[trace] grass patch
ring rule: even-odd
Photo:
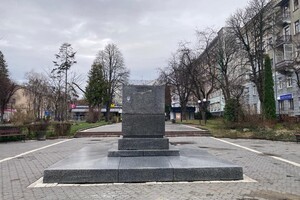
[[[177,123],[181,123],[185,124],[192,125],[199,128],[208,130],[214,137],[223,138],[230,138],[235,139],[239,138],[248,139],[264,139],[268,140],[289,141],[296,141],[294,133],[300,132],[299,124],[295,123],[291,124],[283,123],[267,123],[269,122],[261,123],[244,122],[238,123],[232,123],[228,124],[224,123],[223,118],[214,118],[216,119],[211,119],[207,121],[206,125],[203,125],[203,120],[201,125],[199,124],[199,120],[185,120],[182,122],[175,122]]]
[[[108,123],[109,122],[101,121],[99,122],[93,123],[81,122],[77,122],[73,124],[72,124],[70,133],[73,137],[74,136],[76,132],[77,132],[91,128],[94,128],[100,126],[107,125]]]

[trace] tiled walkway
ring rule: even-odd
[[[91,145],[99,145],[102,154],[107,152],[110,147],[116,143],[118,138],[80,138],[68,140],[57,140],[35,141],[0,143],[0,199],[76,199],[118,199],[122,200],[143,199],[174,199],[178,200],[183,199],[233,199],[242,200],[273,199],[277,200],[282,199],[293,200],[300,199],[300,145],[295,143],[258,140],[239,140],[223,139],[221,140],[209,137],[174,137],[169,140],[180,149],[185,148],[201,148],[218,157],[227,160],[243,167],[244,173],[252,181],[236,182],[205,182],[183,183],[152,183],[130,184],[116,184],[78,185],[68,185],[49,187],[27,187],[40,179],[43,175],[43,170],[48,167],[82,148]]]

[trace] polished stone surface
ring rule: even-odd
[[[238,180],[243,179],[243,175],[242,168],[226,161],[218,159],[202,150],[195,149],[182,149],[180,152],[181,156],[154,156],[132,157],[108,157],[104,154],[99,154],[101,147],[96,145],[84,148],[73,154],[69,157],[51,166],[44,171],[44,183],[105,183],[128,182],[170,181],[184,181],[217,180]]]
[[[169,139],[167,138],[123,138],[118,140],[118,150],[140,150],[159,149],[168,149],[169,147]]]
[[[160,150],[154,149],[156,150],[112,150],[108,151],[108,157],[130,157],[147,156],[178,156],[180,155],[179,150],[174,149]]]
[[[108,152],[108,155],[101,154],[101,147],[97,146],[82,149],[74,154],[70,157],[55,164],[44,171],[44,183],[94,183],[141,182],[164,181],[185,181],[218,180],[236,180],[243,179],[243,175],[242,168],[209,155],[205,151],[190,149],[181,149],[180,154],[178,150],[169,148],[169,139],[163,137],[165,133],[164,106],[164,86],[124,86],[123,91],[123,122],[122,124],[123,138],[118,141],[118,147]]]
[[[142,157],[149,156],[168,156],[179,155],[179,151],[168,151],[169,147],[169,139],[164,138],[165,130],[164,98],[165,92],[165,86],[152,86],[130,85],[123,87],[123,102],[122,117],[122,132],[123,138],[118,141],[118,147],[119,153],[117,150],[108,152],[108,157],[117,157],[115,156],[127,157],[131,156],[135,157],[142,156]],[[163,151],[148,151],[150,150],[165,150]]]
[[[165,130],[165,94],[165,86],[154,86],[132,85],[124,85],[123,88],[122,111],[122,134],[124,138],[128,137],[132,138],[151,137],[163,137]]]
[[[138,115],[140,114],[123,114],[122,119],[122,134],[124,138],[127,137],[162,137],[165,133],[165,115],[163,114],[140,115]]]
[[[141,115],[150,114],[164,114],[165,112],[165,86],[156,86],[134,85],[124,85],[123,87],[122,104],[122,114],[143,114]]]

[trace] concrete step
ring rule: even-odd
[[[165,136],[168,137],[196,137],[207,136],[207,137],[211,136],[210,132],[208,131],[168,131],[170,132],[165,132]],[[83,132],[77,132],[75,136],[73,136],[77,138],[88,137],[118,137],[122,135],[122,133],[120,132],[87,132],[81,131]]]

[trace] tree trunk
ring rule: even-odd
[[[0,119],[0,123],[3,123],[4,119],[4,107],[1,107],[1,114]]]
[[[110,120],[110,104],[111,104],[109,100],[106,105],[106,122],[109,122]]]

